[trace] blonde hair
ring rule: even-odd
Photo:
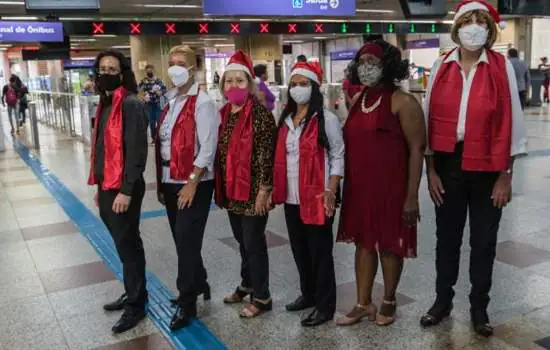
[[[257,90],[257,85],[253,78],[248,74],[246,72],[242,72],[246,75],[248,83],[248,88],[250,93],[252,94],[256,94]],[[220,80],[219,87],[219,89],[222,93],[224,90],[225,80],[225,76],[227,71],[225,71],[222,76]]]
[[[176,55],[176,54],[183,55],[189,67],[196,67],[197,57],[195,50],[194,50],[190,47],[186,45],[179,45],[170,49],[169,54],[169,56]]]
[[[461,45],[461,43],[458,34],[460,28],[465,24],[471,21],[472,17],[475,15],[477,19],[483,21],[487,23],[487,27],[489,32],[487,42],[484,47],[487,48],[491,48],[498,39],[498,31],[497,26],[490,14],[485,11],[478,10],[474,10],[465,14],[459,18],[454,24],[451,30],[451,38],[457,45]]]

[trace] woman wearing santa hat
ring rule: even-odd
[[[333,236],[332,229],[339,183],[344,174],[344,144],[340,122],[336,116],[324,108],[324,100],[320,90],[323,74],[320,64],[316,62],[299,62],[292,68],[287,104],[280,120],[275,154],[273,200],[274,204],[284,204],[285,217],[292,251],[299,272],[301,295],[293,302],[285,307],[289,311],[298,311],[313,307],[315,309],[300,323],[305,327],[317,326],[332,320],[336,305],[336,288],[333,258]]]
[[[526,138],[523,114],[513,67],[504,56],[490,49],[497,39],[497,24],[501,21],[497,11],[484,0],[472,1],[463,1],[458,5],[451,33],[453,41],[459,46],[435,61],[428,87],[425,106],[428,134],[427,170],[430,195],[436,207],[437,242],[436,253],[436,301],[421,321],[422,326],[433,326],[449,315],[453,307],[454,287],[458,277],[462,239],[466,218],[469,211],[470,241],[471,321],[476,332],[484,336],[490,336],[492,332],[487,313],[499,224],[503,209],[511,200],[511,187],[514,157],[526,153]]]
[[[396,83],[407,78],[409,74],[408,60],[403,60],[399,49],[382,40],[377,40],[363,45],[350,68],[350,78],[354,84],[360,83],[365,87],[352,107],[343,130],[346,151],[345,156],[345,175],[342,207],[337,241],[354,243],[356,247],[355,262],[357,289],[357,305],[345,316],[337,320],[338,325],[352,325],[366,318],[382,326],[394,323],[397,304],[395,297],[405,258],[416,257],[416,225],[419,219],[418,191],[421,177],[425,142],[425,127],[422,109],[414,97],[398,88]],[[372,290],[380,260],[384,281],[384,297],[379,310],[372,302]]]
[[[274,117],[255,97],[254,71],[250,58],[243,52],[239,50],[231,57],[220,82],[220,88],[228,102],[221,110],[222,118],[219,134],[218,150],[216,164],[216,202],[219,206],[228,210],[230,222],[234,236],[239,244],[241,259],[241,282],[234,292],[224,298],[224,302],[229,304],[242,302],[246,296],[250,296],[250,303],[241,311],[240,316],[248,318],[257,316],[273,308],[269,288],[269,266],[265,230],[269,211],[272,207],[269,201],[273,183],[273,146],[275,142],[276,126]]]
[[[186,327],[197,314],[197,294],[204,294],[204,300],[210,299],[210,288],[207,282],[207,275],[201,254],[204,232],[210,209],[214,187],[214,176],[213,169],[217,143],[218,130],[221,118],[214,102],[208,95],[200,90],[195,78],[196,66],[196,52],[187,46],[176,46],[169,51],[170,59],[168,73],[175,87],[171,92],[172,98],[162,112],[157,130],[158,134],[155,144],[158,196],[161,202],[165,205],[178,256],[178,274],[176,283],[180,296],[173,302],[177,307],[170,325],[171,330]]]

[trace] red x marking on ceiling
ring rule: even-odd
[[[297,24],[288,24],[288,33],[297,33]]]
[[[93,34],[104,34],[104,23],[100,22],[102,23],[92,23],[93,28],[92,31]]]
[[[204,33],[207,34],[209,32],[208,23],[199,23],[199,33],[204,34]]]
[[[168,34],[176,34],[176,24],[174,23],[165,23],[165,33]]]
[[[315,32],[318,33],[323,33],[324,31],[323,24],[315,24]]]
[[[130,30],[131,34],[141,34],[141,24],[139,23],[130,23]]]
[[[260,23],[260,33],[269,33],[269,23]]]
[[[230,24],[231,28],[231,33],[236,34],[240,33],[240,24],[238,23],[232,23]]]

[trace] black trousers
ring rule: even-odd
[[[207,274],[201,253],[205,229],[210,210],[214,186],[214,181],[205,181],[198,184],[194,199],[191,206],[180,211],[177,206],[178,194],[184,185],[176,184],[162,184],[162,190],[166,206],[169,221],[178,256],[178,274],[176,283],[179,293],[179,304],[183,306],[192,303],[196,302],[197,296],[205,290],[207,283]]]
[[[119,192],[117,191],[99,191],[98,197],[100,216],[110,233],[114,241],[118,254],[123,266],[123,273],[125,292],[127,295],[127,305],[135,308],[144,309],[147,299],[145,265],[146,265],[143,244],[140,234],[139,227],[142,202],[145,192],[145,183],[143,177],[135,183],[128,210],[122,214],[117,214],[113,212],[112,207],[115,199]]]
[[[437,242],[436,251],[436,289],[438,300],[445,302],[451,302],[454,296],[454,287],[458,278],[462,240],[467,213],[469,213],[470,235],[470,244],[471,248],[469,272],[471,285],[470,300],[472,309],[486,309],[490,300],[489,293],[491,288],[493,267],[496,251],[497,236],[502,210],[495,207],[491,198],[492,191],[499,174],[492,172],[466,172],[461,169],[462,151],[462,144],[457,144],[456,151],[452,153],[435,153],[434,158],[435,169],[441,179],[445,192],[443,196],[444,203],[440,207],[436,207]]]
[[[321,312],[327,315],[333,315],[336,307],[336,287],[333,254],[333,246],[334,242],[332,228],[334,218],[326,218],[325,224],[321,226],[304,224],[300,217],[300,207],[297,205],[291,205],[285,204],[285,217],[292,251],[297,267],[300,279],[300,286],[301,292],[304,298],[315,303],[315,307]]]
[[[262,216],[253,216],[237,215],[229,212],[229,218],[231,227],[235,238],[239,244],[239,248],[241,257],[241,288],[253,289],[253,298],[261,300],[265,300],[270,299],[269,284],[269,262],[265,232],[268,219],[268,215]]]
[[[527,97],[526,92],[527,91],[519,91],[519,96],[522,109],[526,108],[525,107]]]

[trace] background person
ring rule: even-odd
[[[19,124],[18,120],[19,114],[19,96],[20,90],[17,84],[17,78],[14,74],[9,78],[9,82],[3,87],[2,94],[2,106],[7,108],[9,121],[11,128],[11,134],[19,133]]]
[[[426,158],[429,192],[435,205],[437,230],[436,261],[436,301],[419,322],[426,327],[436,325],[449,315],[453,307],[454,287],[458,279],[463,233],[468,215],[470,228],[470,318],[475,332],[488,338],[493,332],[487,311],[492,281],[493,266],[496,253],[497,235],[503,209],[511,200],[512,173],[514,157],[526,153],[527,143],[523,112],[520,103],[515,73],[512,65],[505,57],[491,49],[497,39],[500,16],[488,2],[480,1],[463,1],[458,5],[451,33],[453,41],[459,46],[437,60],[432,69],[425,102],[425,115],[427,120],[429,148]]]
[[[154,138],[156,134],[156,128],[161,110],[160,104],[162,96],[164,96],[167,90],[165,85],[160,78],[156,77],[154,72],[155,68],[152,64],[147,64],[146,69],[146,75],[139,84],[139,89],[144,95],[144,99],[146,103],[147,111],[149,119],[150,132],[151,138]]]
[[[204,294],[204,300],[210,300],[210,287],[207,282],[207,275],[201,253],[204,232],[210,210],[214,188],[214,174],[213,169],[218,137],[220,118],[219,112],[214,102],[207,93],[199,90],[199,86],[195,79],[196,67],[196,52],[186,46],[176,46],[170,50],[168,75],[176,89],[175,95],[161,113],[157,136],[156,151],[157,189],[161,203],[165,204],[172,233],[176,247],[178,258],[178,274],[176,283],[179,295],[175,302],[177,307],[170,324],[171,331],[188,326],[190,320],[197,317],[197,295]]]
[[[267,66],[262,64],[254,66],[254,70],[256,77],[255,81],[256,81],[258,89],[258,97],[259,99],[269,111],[273,111],[275,107],[275,102],[276,98],[269,88],[266,83],[268,79],[267,70]]]
[[[112,329],[113,333],[121,333],[133,328],[146,316],[145,307],[148,297],[146,289],[145,262],[145,255],[139,229],[142,202],[145,192],[145,182],[143,176],[145,170],[148,151],[147,140],[147,117],[143,103],[137,97],[137,83],[129,62],[121,52],[108,50],[99,54],[95,62],[96,86],[101,94],[92,138],[90,174],[88,184],[97,186],[98,191],[94,199],[99,208],[100,216],[111,235],[123,266],[123,276],[125,293],[117,300],[103,306],[106,311],[124,310],[122,316]]]
[[[522,108],[525,106],[527,99],[529,89],[531,85],[531,80],[529,68],[525,62],[519,59],[519,55],[517,49],[512,48],[508,50],[508,58],[514,70],[517,82],[518,90],[520,101]]]
[[[216,202],[219,207],[227,209],[233,234],[238,243],[241,257],[241,282],[234,292],[223,299],[226,304],[240,303],[249,294],[251,301],[240,313],[241,317],[252,318],[272,309],[272,302],[269,287],[269,262],[265,231],[269,211],[272,207],[269,201],[273,184],[273,163],[276,128],[274,117],[255,97],[254,73],[251,59],[242,51],[238,50],[231,58],[220,81],[220,89],[228,101],[221,110],[222,122],[220,129],[216,165]]]
[[[541,60],[541,64],[539,64],[539,69],[543,75],[543,102],[546,103],[550,103],[550,64],[548,64],[548,58],[546,57],[542,57]]]

